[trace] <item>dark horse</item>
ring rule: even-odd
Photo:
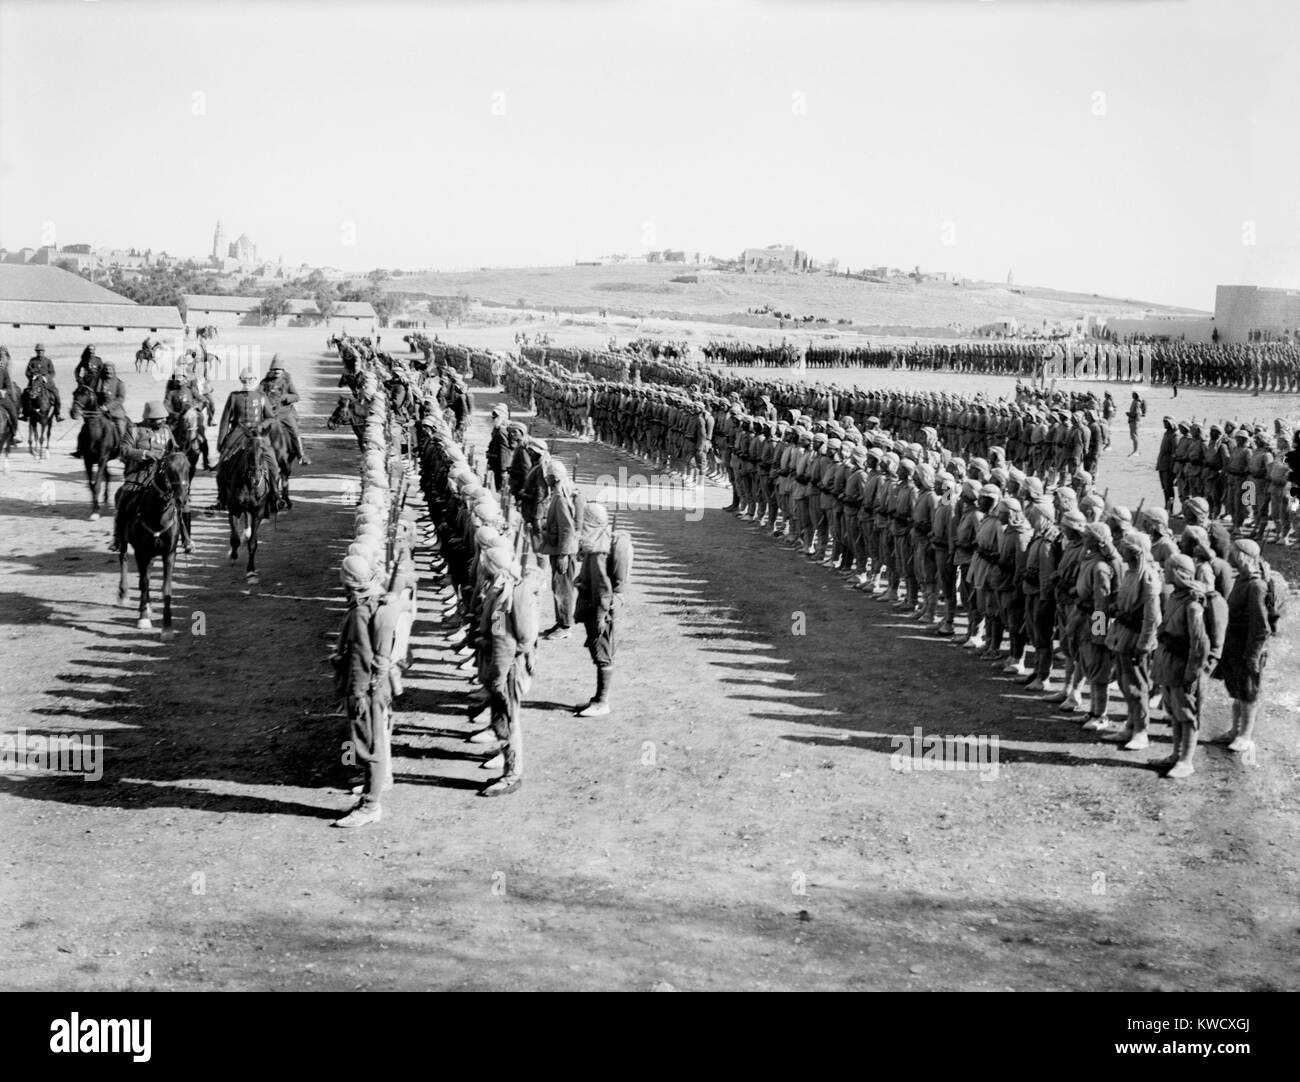
[[[28,392],[29,450],[34,457],[43,459],[48,457],[54,413],[54,399],[53,390],[43,376],[38,376],[31,381]]]
[[[336,406],[326,423],[327,428],[332,431],[344,424],[348,424],[352,429],[357,440],[359,448],[364,452],[365,448],[364,439],[364,419],[359,416],[357,409],[357,401],[355,396],[340,396]]]
[[[172,639],[172,580],[176,549],[183,530],[189,528],[189,462],[183,453],[176,452],[166,456],[141,478],[141,486],[135,493],[125,526],[126,543],[119,554],[120,576],[118,603],[126,605],[129,595],[126,560],[128,548],[133,550],[139,574],[140,601],[137,628],[145,631],[152,627],[149,585],[149,568],[154,559],[162,558],[163,640]],[[122,499],[125,490],[119,489],[118,500]]]
[[[189,479],[192,484],[200,456],[207,460],[208,448],[200,408],[196,405],[191,405],[188,409],[172,418],[170,422],[171,431],[178,448],[186,456],[189,463]]]
[[[16,445],[18,437],[18,425],[10,411],[4,404],[0,403],[0,472],[10,473],[10,451]]]
[[[161,368],[161,361],[156,357],[157,346],[150,345],[135,351],[135,369],[138,374],[146,369],[151,371],[155,368]]]
[[[84,418],[77,445],[84,464],[88,484],[92,497],[91,521],[97,521],[100,516],[101,505],[108,506],[110,485],[109,462],[120,455],[121,443],[118,430],[111,418],[99,409],[94,391],[84,385],[79,385],[74,392],[70,413],[71,419]],[[98,496],[102,487],[103,499]]]
[[[231,562],[237,561],[241,537],[246,542],[248,553],[245,581],[256,585],[259,580],[255,563],[260,522],[275,516],[279,509],[291,507],[288,488],[291,467],[287,434],[279,421],[266,420],[257,433],[248,433],[237,443],[229,439],[221,454],[218,470],[218,483],[230,524]]]

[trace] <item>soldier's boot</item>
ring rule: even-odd
[[[1193,762],[1198,740],[1197,728],[1187,723],[1176,723],[1176,729],[1174,743],[1175,756],[1174,761],[1165,774],[1165,778],[1180,779],[1192,775],[1195,771]]]
[[[1233,703],[1240,708],[1240,720],[1234,727],[1235,735],[1228,745],[1229,750],[1238,753],[1250,752],[1254,747],[1253,731],[1258,710],[1258,703]]]
[[[291,432],[291,437],[292,445],[291,454],[297,458],[301,465],[306,466],[311,466],[311,461],[307,455],[304,445],[300,436],[297,432]],[[208,468],[205,463],[205,469]]]
[[[612,674],[612,666],[606,665],[597,665],[597,688],[595,696],[586,706],[577,711],[577,717],[595,717],[608,715],[610,711],[609,696]]]
[[[522,745],[520,728],[517,723],[511,726],[509,737],[500,754],[481,765],[485,768],[491,769],[501,765],[502,773],[500,778],[480,791],[479,795],[483,797],[497,797],[510,794],[518,790],[522,783]]]
[[[1002,670],[1005,674],[1021,677],[1025,677],[1031,675],[1032,670],[1025,665],[1025,649],[1021,648],[1018,652],[1013,650]]]
[[[982,618],[978,613],[971,613],[968,617],[968,630],[966,634],[955,641],[961,648],[982,651],[986,647]]]
[[[1003,628],[1000,618],[993,616],[989,616],[988,623],[987,649],[979,655],[979,659],[992,661],[1001,659],[1001,647],[1003,632]]]
[[[1073,688],[1072,669],[1072,662],[1067,659],[1065,672],[1061,688],[1043,696],[1043,701],[1054,704],[1061,704],[1069,697]]]

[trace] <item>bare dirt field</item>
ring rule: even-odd
[[[708,488],[701,519],[678,510],[619,510],[637,550],[610,717],[574,719],[595,679],[580,638],[542,644],[539,675],[525,701],[526,784],[507,800],[477,800],[485,775],[464,740],[466,683],[430,611],[416,625],[416,659],[396,721],[396,785],[381,823],[352,833],[327,828],[350,800],[336,785],[343,726],[323,663],[343,607],[336,573],[352,513],[344,489],[356,476],[352,436],[323,432],[339,369],[318,332],[249,328],[228,338],[281,354],[303,393],[304,431],[314,462],[295,482],[295,508],[264,534],[261,586],[251,589],[225,559],[225,521],[202,518],[177,578],[178,638],[168,646],[134,628],[134,611],[113,606],[116,560],[105,551],[110,520],[93,523],[68,436],[44,464],[20,454],[0,484],[1,716],[4,730],[102,732],[107,742],[103,780],[0,776],[0,970],[14,989],[654,989],[1300,989],[1300,743],[1297,739],[1296,615],[1274,648],[1255,764],[1205,746],[1187,783],[1162,782],[1147,764],[1168,752],[1161,723],[1149,752],[1126,753],[1096,741],[978,661],[898,619],[720,509],[727,494]],[[890,765],[897,740],[923,732],[998,736],[998,771],[900,772]],[[1122,433],[1103,461],[1102,481],[1129,503],[1154,492],[1155,428],[1169,404],[1154,390],[1140,458],[1122,459]],[[558,438],[552,446],[591,491],[600,476],[648,469],[605,447]],[[1177,400],[1189,413],[1232,416],[1239,399],[1185,392]],[[132,415],[161,387],[132,372],[128,380]],[[1225,727],[1227,704],[1217,685],[1205,712],[1211,733]],[[849,373],[849,382],[897,384],[900,373]],[[76,350],[55,354],[66,396]],[[480,426],[498,393],[476,388]],[[944,375],[941,385],[971,392],[984,383]],[[210,503],[214,483],[200,475],[195,503]]]

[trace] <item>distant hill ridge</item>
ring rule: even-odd
[[[462,291],[476,299],[510,306],[522,301],[529,307],[567,311],[614,307],[696,319],[733,316],[769,306],[796,319],[808,316],[851,320],[854,325],[936,327],[956,325],[971,329],[999,320],[1014,319],[1024,328],[1093,316],[1110,317],[1210,315],[1206,311],[1037,287],[975,282],[959,285],[938,280],[873,282],[823,274],[744,274],[689,267],[699,282],[672,282],[682,271],[682,265],[622,265],[503,269],[411,275],[382,282],[383,290],[411,295],[449,296]]]

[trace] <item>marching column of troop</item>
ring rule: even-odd
[[[778,416],[826,420],[835,428],[863,432],[881,428],[907,443],[948,447],[961,457],[999,457],[1017,462],[1026,474],[1057,484],[1096,483],[1101,455],[1111,441],[1107,413],[1113,413],[1113,402],[1103,407],[1093,394],[1041,393],[1018,387],[1017,401],[989,401],[982,395],[968,397],[950,393],[881,390],[841,392],[816,386],[794,393],[784,386],[744,381],[722,395],[694,385],[683,387],[597,380],[550,363],[524,360],[509,362],[501,376],[506,388],[566,432],[594,437],[647,459],[656,467],[681,472],[690,483],[735,475],[734,446],[760,432],[763,439],[789,443],[795,439],[790,421],[778,421]],[[767,476],[770,466],[759,462],[754,472]],[[486,378],[486,361],[474,368]]]
[[[359,499],[355,515],[355,534],[340,567],[340,578],[348,599],[342,625],[331,659],[336,691],[345,702],[348,725],[343,764],[359,769],[360,776],[351,792],[359,798],[354,807],[332,825],[346,829],[378,821],[382,816],[382,794],[393,787],[391,744],[393,699],[402,693],[402,669],[410,665],[410,632],[417,608],[417,580],[414,557],[417,540],[415,512],[404,507],[408,477],[401,454],[401,426],[377,380],[358,381],[357,394],[365,398]]]
[[[487,724],[465,738],[485,755],[481,767],[501,774],[479,794],[491,798],[517,791],[523,778],[522,701],[535,674],[540,639],[568,639],[575,621],[587,632],[585,644],[596,668],[596,693],[577,713],[585,718],[608,715],[623,592],[630,574],[631,544],[625,532],[613,530],[603,505],[586,502],[544,442],[530,437],[504,405],[494,408],[486,477],[479,474],[463,414],[473,406],[457,409],[465,388],[458,372],[441,361],[415,369],[360,340],[342,337],[337,343],[346,368],[341,382],[358,398],[351,415],[362,418],[362,492],[356,515],[357,533],[340,571],[349,603],[334,660],[337,691],[346,698],[349,721],[348,751],[362,768],[357,805],[335,825],[350,828],[379,820],[382,794],[393,785],[390,743],[393,699],[402,693],[402,670],[410,664],[409,636],[416,609],[415,551],[428,549],[433,580],[427,596],[449,626],[446,637],[477,690],[467,705],[471,723],[487,715]],[[403,442],[416,464],[429,519],[422,538],[414,510],[403,508],[410,471],[403,469]],[[541,631],[542,588],[548,568],[556,623]],[[491,370],[493,356],[473,355]]]
[[[852,413],[820,416],[790,409],[780,418],[768,398],[750,413],[735,395],[714,427],[711,450],[703,453],[732,484],[736,516],[845,577],[845,583],[964,648],[1065,712],[1079,714],[1085,730],[1134,752],[1148,747],[1152,712],[1161,704],[1171,727],[1171,754],[1159,764],[1167,778],[1193,774],[1207,678],[1222,679],[1232,702],[1232,726],[1220,739],[1235,753],[1251,753],[1269,642],[1286,610],[1287,586],[1251,538],[1232,538],[1201,496],[1189,496],[1182,509],[1186,525],[1175,538],[1166,508],[1112,506],[1085,471],[1065,468],[1080,456],[1077,436],[1067,443],[1065,462],[1035,456],[1036,440],[991,446],[969,455],[945,446],[936,429],[903,416],[903,431],[894,431],[873,414],[861,425]],[[654,406],[707,415],[712,400],[682,398],[675,387],[595,384],[594,421],[596,437],[654,460],[687,461],[695,430]],[[571,373],[512,359],[506,363],[505,385],[544,416],[561,415]],[[1111,717],[1112,684],[1124,702],[1122,721]],[[1070,414],[1055,421],[1075,433],[1088,421]]]
[[[1300,429],[1288,434],[1281,419],[1276,420],[1271,434],[1264,425],[1233,422],[1178,421],[1166,415],[1156,466],[1166,508],[1172,514],[1175,496],[1184,508],[1190,499],[1199,498],[1207,504],[1211,520],[1229,522],[1233,536],[1251,536],[1258,542],[1272,541],[1293,545],[1297,500],[1300,496]]]
[[[1176,342],[1148,344],[1141,347],[1151,352],[1150,373],[1152,383],[1179,386],[1198,386],[1280,393],[1300,392],[1300,346],[1289,342],[1244,343],[1240,344]]]

